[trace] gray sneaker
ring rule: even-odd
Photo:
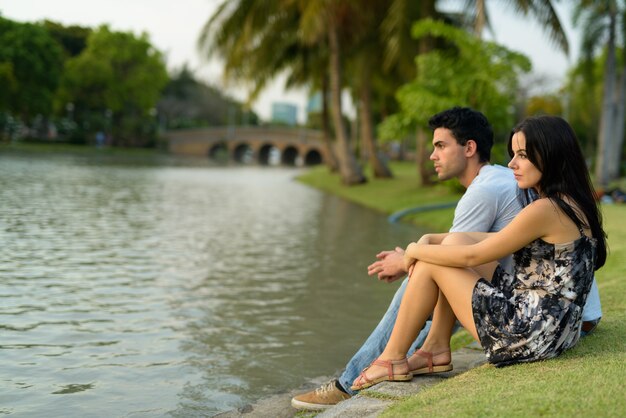
[[[318,410],[327,409],[342,401],[350,398],[350,395],[338,389],[335,384],[336,380],[335,378],[312,391],[298,395],[292,398],[291,404],[294,408],[304,410]]]

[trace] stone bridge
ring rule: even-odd
[[[249,164],[256,162],[263,165],[275,165],[279,164],[295,166],[320,164],[327,160],[327,150],[323,141],[323,133],[319,131],[300,128],[266,127],[221,127],[217,128],[205,128],[167,131],[164,135],[168,140],[170,152],[183,155],[203,156],[218,160],[226,160]]]

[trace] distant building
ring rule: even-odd
[[[307,105],[307,113],[320,113],[322,110],[322,96],[321,92],[316,92],[316,93],[309,97],[309,99]]]
[[[297,124],[297,106],[290,103],[276,102],[272,104],[272,113],[271,118],[273,122],[277,122],[286,124],[292,126]]]

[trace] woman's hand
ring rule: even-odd
[[[417,258],[414,257],[410,255],[414,252],[416,246],[420,244],[413,242],[408,245],[405,251],[403,259],[404,267],[405,271],[409,272],[409,278],[411,274],[413,269],[414,264],[417,262]],[[419,240],[421,241],[424,238],[422,237],[423,238]]]
[[[414,266],[418,259],[409,255],[412,248],[414,250],[417,245],[429,245],[431,238],[431,234],[423,234],[417,242],[410,243],[407,247],[404,253],[404,267],[407,272],[409,277],[411,276]]]

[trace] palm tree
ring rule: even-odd
[[[327,26],[328,43],[330,55],[329,66],[329,71],[331,90],[332,113],[338,145],[339,168],[343,183],[349,185],[363,183],[366,179],[362,172],[350,147],[349,139],[342,116],[341,83],[341,47],[339,39],[339,29],[342,19],[348,17],[346,4],[342,2],[333,3],[333,0],[327,0],[325,18]],[[308,3],[316,3],[312,1]]]
[[[626,61],[619,72],[616,54],[618,32],[618,25],[624,32],[624,22],[621,18],[626,11],[619,1],[613,0],[592,1],[588,0],[579,0],[574,15],[574,22],[578,23],[583,19],[583,47],[584,61],[588,63],[592,62],[594,53],[603,46],[607,54],[604,64],[604,79],[600,121],[598,133],[595,167],[595,179],[601,186],[606,187],[610,181],[619,176],[619,166],[621,159],[624,134],[626,94]],[[626,59],[626,51],[622,47],[622,52]]]
[[[383,44],[383,69],[387,74],[395,73],[397,77],[392,77],[404,83],[414,79],[420,68],[416,66],[415,55],[427,53],[435,47],[434,38],[426,37],[416,40],[411,35],[411,28],[414,22],[421,19],[441,17],[435,8],[436,0],[424,0],[420,1],[406,0],[390,0],[383,20],[380,24]],[[416,164],[420,177],[422,185],[430,184],[433,171],[428,159],[428,155],[426,150],[427,134],[423,127],[416,126]],[[400,83],[396,89],[400,88]]]
[[[391,171],[379,154],[374,127],[375,97],[380,90],[374,88],[374,83],[385,77],[393,76],[388,71],[386,75],[380,65],[383,58],[384,44],[384,38],[379,28],[382,22],[382,18],[387,12],[388,2],[372,2],[368,8],[360,11],[354,24],[355,29],[350,29],[350,39],[345,41],[349,46],[349,51],[346,55],[347,71],[349,83],[353,93],[354,101],[358,104],[357,108],[360,125],[360,131],[361,143],[373,171],[374,176],[378,178],[388,178],[392,177]],[[385,92],[390,95],[394,92]]]
[[[335,150],[343,183],[347,184],[362,183],[365,179],[350,148],[343,120],[335,117],[335,113],[341,114],[339,71],[332,54],[339,54],[338,44],[334,52],[330,44],[331,38],[326,29],[332,15],[329,5],[336,3],[325,0],[306,2],[295,0],[285,0],[270,2],[260,2],[252,0],[232,0],[223,2],[204,27],[199,39],[199,44],[207,54],[218,54],[225,60],[225,76],[250,85],[250,100],[254,99],[270,80],[283,71],[291,72],[288,78],[293,83],[301,83],[324,79],[323,73],[330,71],[331,89],[334,84],[333,77],[337,77],[337,87],[339,91],[339,103],[334,102],[332,110],[337,138],[337,146]],[[317,56],[317,62],[305,62],[310,56]],[[319,64],[325,61],[329,64],[326,68],[320,68]]]
[[[503,1],[497,3],[502,7],[510,7],[517,13],[525,17],[532,16],[547,33],[549,39],[557,45],[565,54],[569,54],[569,44],[560,20],[554,6],[555,1],[547,0],[513,0],[506,3],[508,6],[502,6]],[[481,38],[485,27],[491,29],[486,0],[466,0],[465,12],[472,20],[473,31],[475,35]]]

